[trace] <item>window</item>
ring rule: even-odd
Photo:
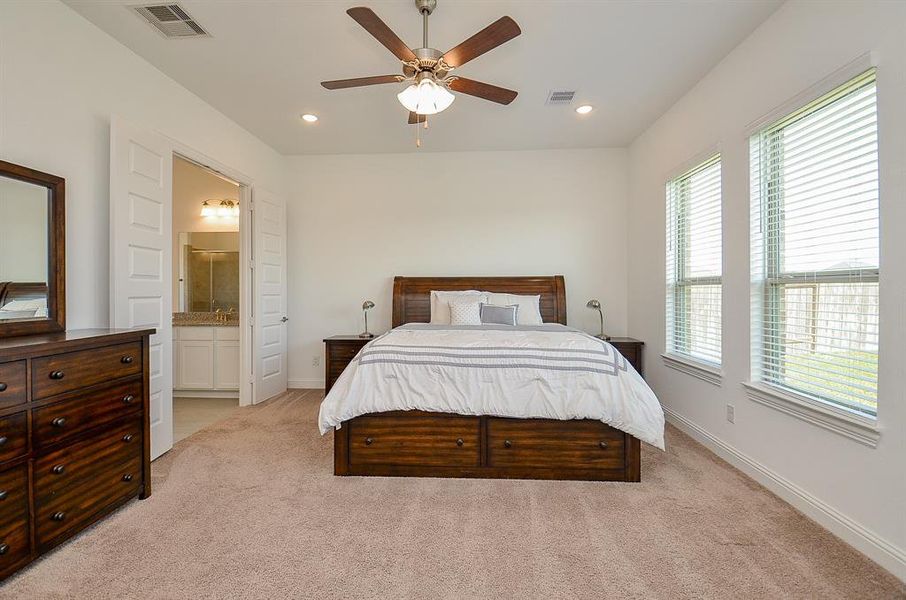
[[[878,359],[879,221],[878,161],[875,72],[873,68],[750,138],[752,218],[753,332],[753,379],[809,399],[827,402],[865,416],[876,416]]]
[[[700,165],[667,183],[666,189],[667,205],[667,353],[687,357],[713,365],[719,365],[721,361],[721,288],[722,261],[721,172],[720,156],[716,155]]]

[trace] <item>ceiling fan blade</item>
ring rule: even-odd
[[[402,61],[408,61],[415,60],[416,56],[410,48],[369,8],[365,7],[355,7],[347,10],[347,14],[357,22],[383,45]]]
[[[427,119],[427,115],[420,115],[414,112],[409,112],[408,124],[410,125],[420,123],[424,123]]]
[[[508,16],[504,16],[452,49],[446,52],[442,57],[445,63],[451,67],[456,68],[477,57],[516,37],[521,34],[521,30],[514,20]]]
[[[331,90],[365,86],[380,84],[394,83],[398,83],[402,77],[397,75],[385,75],[381,76],[377,76],[347,79],[320,82],[324,88]]]
[[[449,83],[450,89],[459,92],[502,104],[507,105],[517,97],[518,93],[512,90],[461,77],[457,77]]]

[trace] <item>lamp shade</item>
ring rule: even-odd
[[[217,212],[215,207],[211,206],[207,200],[202,203],[201,213],[200,213],[202,217],[211,217],[216,216]]]
[[[412,84],[398,94],[398,99],[405,108],[420,115],[430,115],[438,113],[449,107],[456,97],[443,86],[437,85],[431,78],[425,78],[416,84]]]
[[[375,304],[371,301],[369,300],[365,300],[362,305],[362,309],[366,311],[371,309],[375,307]]]
[[[586,306],[591,309],[599,309],[602,307],[601,306],[600,302],[596,299],[592,299],[587,302]]]

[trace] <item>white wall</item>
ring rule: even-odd
[[[666,408],[703,440],[816,519],[906,580],[906,369],[906,193],[906,4],[894,2],[791,2],[783,6],[632,145],[630,151],[631,191],[629,235],[634,249],[629,258],[629,333],[646,341],[646,376]],[[871,448],[748,400],[739,382],[749,379],[748,160],[745,132],[748,125],[868,51],[876,51],[880,60],[878,75],[881,200],[881,316],[879,421],[883,432],[877,448]],[[672,170],[719,143],[723,164],[724,266],[723,385],[718,387],[665,367],[658,355],[664,351],[664,226],[664,182]],[[726,404],[736,405],[735,425],[725,419]]]
[[[598,316],[584,306],[589,297],[598,297],[605,306],[608,332],[619,335],[626,332],[627,168],[626,150],[581,150],[293,157],[290,162],[292,196],[289,211],[290,385],[315,387],[323,384],[323,367],[311,363],[323,354],[322,338],[335,334],[354,334],[362,331],[361,301],[371,298],[377,305],[369,317],[372,331],[382,332],[390,327],[392,276],[519,275],[565,275],[569,324],[596,332]]]
[[[257,184],[278,193],[285,192],[285,158],[59,2],[0,1],[0,158],[66,178],[67,240],[67,324],[71,328],[105,326],[108,321],[108,270],[109,124],[113,113],[144,127],[154,129],[250,177]]]

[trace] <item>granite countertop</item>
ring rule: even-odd
[[[172,318],[172,325],[181,327],[204,326],[231,327],[239,327],[239,314],[235,312],[231,313],[197,312],[189,312],[187,313],[173,313]]]

